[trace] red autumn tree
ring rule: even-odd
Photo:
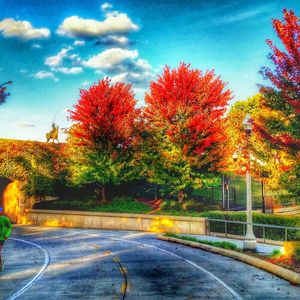
[[[103,79],[86,90],[81,90],[78,102],[70,112],[70,119],[75,122],[71,130],[70,145],[73,145],[71,153],[74,178],[77,183],[95,183],[100,185],[102,189],[102,200],[106,201],[105,188],[108,184],[117,184],[130,178],[134,172],[134,168],[132,164],[132,160],[134,136],[134,124],[139,112],[135,109],[136,102],[130,85],[119,83],[112,85],[109,79]]]
[[[224,134],[224,126],[222,121],[228,102],[231,98],[231,91],[225,89],[226,84],[210,70],[203,74],[200,70],[190,69],[190,65],[181,63],[178,68],[171,70],[168,66],[164,69],[163,74],[150,84],[150,92],[146,94],[145,100],[147,105],[145,109],[146,127],[149,133],[148,137],[150,149],[146,155],[149,166],[148,170],[152,181],[159,184],[168,184],[174,192],[178,192],[182,195],[183,191],[190,187],[199,187],[203,183],[205,171],[215,169],[222,155],[219,151],[218,147],[226,138]]]
[[[276,148],[282,148],[290,152],[297,152],[300,148],[300,19],[291,11],[283,9],[284,20],[282,21],[277,19],[273,20],[273,26],[283,46],[279,48],[270,40],[266,40],[272,51],[269,57],[274,66],[273,70],[266,67],[261,71],[265,79],[268,79],[272,84],[272,86],[262,86],[261,91],[265,99],[264,106],[271,110],[271,114],[265,117],[262,116],[256,125],[256,128],[264,138],[266,138]]]

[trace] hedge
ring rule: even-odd
[[[18,180],[25,182],[24,192],[29,196],[42,196],[54,194],[54,189],[55,185],[60,179],[62,172],[60,152],[61,144],[46,143],[29,141],[24,141],[0,139],[0,177],[9,179],[13,181]]]
[[[270,215],[258,213],[253,213],[253,223],[262,224],[281,226],[288,227],[293,227],[300,228],[300,217],[293,216]],[[200,213],[202,217],[206,217],[210,219],[216,219],[237,221],[246,222],[246,212],[231,212],[213,211]],[[266,239],[277,240],[284,240],[285,236],[285,232],[284,229],[270,228],[266,227],[265,231],[265,235]],[[243,225],[239,224],[232,224],[228,223],[227,228],[229,234],[234,234],[243,235]],[[210,225],[210,230],[214,232],[225,232],[224,223],[212,221]],[[300,231],[292,230],[288,230],[287,235],[288,240],[300,240]],[[254,232],[257,237],[262,238],[263,234],[262,227],[254,226]]]

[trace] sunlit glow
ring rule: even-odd
[[[156,233],[166,232],[171,231],[169,230],[173,227],[174,223],[175,222],[167,218],[163,217],[156,217],[152,222],[149,229],[152,232],[158,232]]]
[[[284,242],[283,251],[282,249],[282,254],[287,257],[291,257],[295,255],[296,251],[296,249],[299,249],[300,247],[300,242],[298,241],[292,241],[288,242]]]
[[[7,217],[13,222],[19,223],[18,222],[20,213],[19,200],[21,196],[20,183],[19,181],[15,181],[10,183],[9,183],[5,189],[3,195],[3,203],[4,211]]]
[[[138,237],[140,236],[143,236],[151,234],[152,233],[144,232],[140,232],[142,233],[138,233],[130,234],[123,237],[128,239]]]
[[[63,218],[62,220],[54,219],[49,218],[49,219],[46,220],[43,224],[43,226],[54,227],[73,227],[73,223],[65,220]]]
[[[24,216],[20,216],[19,221],[18,219],[18,224],[26,225],[30,225],[34,224],[32,220],[30,220],[25,214]]]

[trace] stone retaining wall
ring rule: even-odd
[[[156,215],[134,214],[112,213],[85,212],[79,211],[67,211],[49,210],[31,209],[26,216],[26,223],[40,225],[44,226],[65,227],[94,228],[100,229],[121,230],[151,231],[154,232],[170,232],[186,234],[206,234],[206,223],[205,218],[195,217],[160,216]]]

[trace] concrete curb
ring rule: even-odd
[[[246,254],[237,252],[232,250],[229,250],[208,245],[199,243],[161,235],[157,237],[160,241],[161,240],[177,243],[195,248],[197,248],[214,253],[230,257],[243,262],[271,273],[284,279],[294,284],[300,285],[300,274],[268,262],[255,257],[250,256]]]

